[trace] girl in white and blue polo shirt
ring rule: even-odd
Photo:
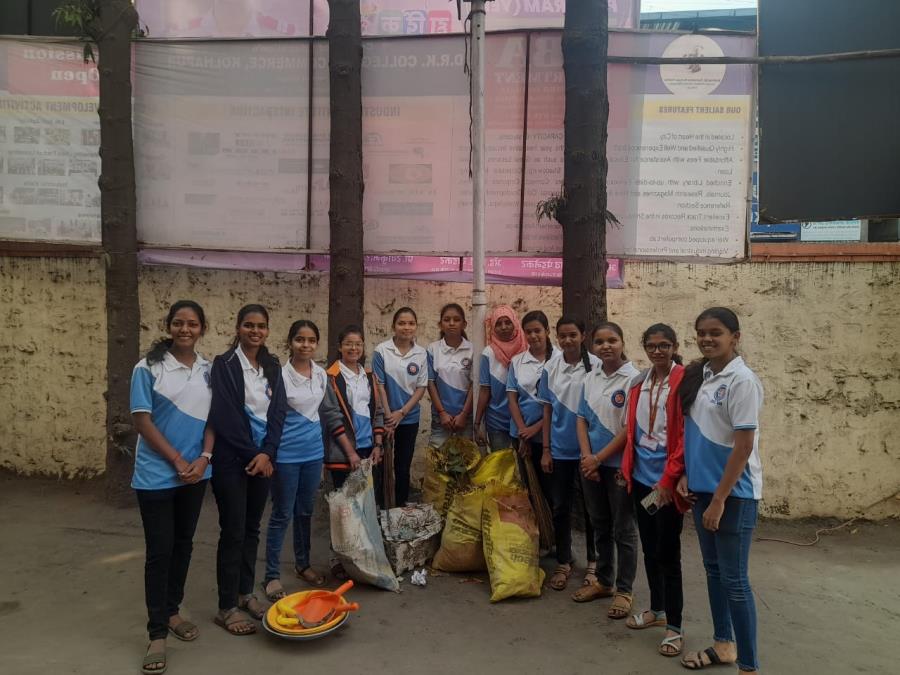
[[[578,413],[578,433],[581,450],[582,486],[586,508],[593,527],[597,562],[597,581],[576,591],[575,601],[588,601],[601,597],[614,596],[607,614],[612,619],[626,618],[632,606],[632,590],[637,564],[637,535],[633,506],[621,470],[622,452],[625,442],[626,400],[630,381],[640,373],[624,354],[624,334],[618,323],[606,322],[596,326],[591,336],[591,350],[602,362],[601,367],[591,371],[585,378]]]
[[[428,385],[427,355],[425,349],[416,343],[417,319],[415,311],[409,307],[402,307],[395,312],[392,322],[394,337],[381,343],[376,347],[373,358],[373,371],[384,409],[386,432],[393,437],[395,488],[395,506],[404,506],[409,499],[410,470],[419,428],[420,408],[419,403]]]
[[[209,362],[194,350],[207,325],[203,309],[194,301],[177,301],[169,310],[166,321],[169,338],[155,342],[145,357],[135,366],[131,380],[130,409],[138,436],[132,485],[135,490],[142,518],[146,544],[145,587],[150,645],[142,667],[161,670],[166,666],[165,640],[170,630],[180,640],[191,641],[198,636],[198,626],[181,618],[179,611],[192,552],[192,541],[211,469],[212,436],[204,433],[211,399]]]
[[[587,351],[584,342],[584,324],[580,319],[564,316],[556,324],[557,339],[561,352],[547,363],[541,377],[537,397],[544,407],[542,470],[550,476],[550,497],[556,542],[557,566],[549,582],[554,590],[564,590],[573,571],[570,513],[576,481],[579,476],[580,450],[577,433],[577,416],[585,375],[600,366],[599,359]],[[589,546],[589,564],[595,563]]]
[[[268,600],[274,602],[286,595],[280,580],[280,561],[282,546],[288,525],[293,521],[294,574],[313,586],[319,587],[325,583],[325,578],[310,566],[311,521],[316,494],[321,481],[324,459],[323,433],[327,433],[352,451],[344,429],[342,416],[334,395],[328,396],[328,375],[313,359],[319,344],[319,328],[310,320],[297,320],[291,326],[288,333],[289,361],[282,369],[287,405],[287,411],[272,484],[272,511],[267,530],[266,569],[263,590]]]
[[[456,303],[450,303],[441,308],[439,324],[441,339],[427,345],[428,375],[428,389],[432,404],[432,423],[429,443],[430,447],[439,448],[453,433],[472,438],[472,426],[470,417],[472,409],[472,381],[473,347],[465,335],[466,321],[463,308]]]
[[[760,411],[763,403],[763,388],[758,378],[736,351],[740,337],[739,320],[731,309],[715,306],[702,312],[695,321],[696,339],[704,359],[688,366],[680,390],[682,407],[685,413],[684,446],[685,473],[677,487],[679,494],[694,501],[693,514],[707,577],[709,598],[714,627],[714,643],[712,647],[685,655],[682,664],[691,669],[699,669],[712,664],[736,662],[741,672],[756,673],[759,667],[756,639],[756,610],[747,572],[750,545],[757,519],[758,503],[762,495],[762,472],[758,447]]]
[[[486,344],[480,357],[479,378],[479,388],[474,425],[477,441],[481,445],[488,445],[490,450],[499,450],[513,447],[512,439],[509,433],[512,419],[510,414],[508,397],[506,389],[509,365],[513,357],[527,350],[527,344],[515,310],[508,305],[500,305],[495,307],[485,321],[484,325]]]
[[[559,352],[552,344],[549,334],[549,323],[546,314],[538,309],[527,313],[522,320],[522,327],[528,346],[527,350],[513,357],[508,370],[507,391],[511,421],[509,432],[524,461],[532,461],[540,483],[538,487],[549,503],[549,475],[544,473],[541,466],[543,447],[543,404],[538,399],[538,387],[546,363]],[[529,490],[537,487],[529,485]]]

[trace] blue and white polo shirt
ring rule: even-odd
[[[426,388],[428,381],[428,367],[426,349],[415,343],[406,354],[402,354],[391,338],[377,345],[374,353],[372,371],[378,383],[385,387],[390,411],[399,411],[412,397],[418,388]],[[402,420],[400,424],[417,424],[420,419],[420,406],[416,405]]]
[[[703,381],[694,403],[685,419],[685,467],[689,488],[692,492],[705,493],[715,492],[734,446],[734,431],[755,429],[752,453],[730,496],[758,500],[762,498],[762,469],[758,446],[759,436],[759,416],[764,398],[763,387],[757,376],[739,356],[728,363],[718,374],[714,374],[707,364],[703,370]]]
[[[257,447],[261,449],[267,433],[267,413],[273,394],[271,386],[265,375],[262,367],[257,369],[253,367],[239,345],[235,349],[242,368],[244,385],[244,408],[249,420],[253,442]]]
[[[317,461],[324,458],[324,447],[319,412],[319,408],[324,397],[328,379],[325,369],[311,361],[311,376],[307,377],[301,374],[288,362],[282,369],[283,379],[288,407],[286,413],[282,436],[277,455],[277,463],[296,463]]]
[[[135,366],[132,376],[130,394],[130,409],[132,414],[140,412],[150,413],[153,424],[189,464],[202,453],[203,436],[212,396],[210,386],[210,363],[198,353],[192,368],[183,364],[167,351],[161,362],[148,365],[144,358]],[[142,490],[156,490],[183,486],[173,465],[149,446],[139,434],[137,442],[132,488]],[[212,469],[208,466],[203,478],[210,478]]]
[[[653,370],[651,367],[644,375],[640,390],[636,413],[635,448],[634,467],[632,477],[647,486],[655,486],[662,477],[668,456],[667,443],[667,403],[670,392],[669,375],[664,378],[661,385],[657,382],[653,388],[654,403],[656,407],[653,428],[650,430],[650,387]],[[669,370],[675,367],[674,361]]]
[[[358,373],[352,370],[341,361],[339,361],[339,369],[346,385],[348,399],[347,403],[351,411],[357,449],[370,448],[374,446],[374,436],[372,420],[370,416],[370,399],[372,394],[369,384],[369,380],[365,370],[362,366],[358,366]]]
[[[508,433],[512,425],[512,420],[509,408],[507,392],[507,385],[509,369],[496,358],[493,348],[489,345],[483,349],[480,361],[479,376],[479,386],[490,388],[490,397],[485,414],[486,426],[488,430]]]
[[[428,380],[435,383],[445,411],[452,416],[458,415],[463,409],[472,381],[473,349],[471,342],[464,337],[458,347],[450,347],[443,339],[430,343],[427,349]],[[439,426],[439,415],[432,401],[433,426]]]
[[[508,372],[506,391],[517,393],[517,402],[525,424],[529,426],[539,421],[543,415],[543,404],[537,398],[540,379],[545,365],[549,360],[539,359],[527,350],[513,357]],[[508,430],[513,438],[518,438],[518,430],[513,419]],[[551,359],[560,352],[554,347],[549,359]]]
[[[573,364],[567,363],[561,351],[547,362],[542,373],[538,390],[538,402],[552,405],[552,416],[550,434],[552,458],[560,460],[576,460],[580,458],[580,449],[577,436],[577,415],[582,395],[583,382],[587,374],[582,357]],[[592,371],[601,367],[601,361],[592,354],[587,354]]]
[[[592,453],[598,453],[615,438],[625,425],[627,411],[626,402],[629,384],[640,372],[631,362],[627,362],[612,374],[607,375],[601,366],[587,375],[584,380],[582,395],[578,411],[578,417],[584,419],[588,426],[588,432]],[[621,468],[622,453],[617,453],[601,464],[608,467]]]

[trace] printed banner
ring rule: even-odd
[[[325,34],[328,26],[329,14],[327,0],[136,0],[143,28],[154,38],[180,38],[293,37]],[[463,20],[459,19],[455,0],[362,0],[360,4],[362,35],[370,36],[444,34],[464,32],[464,20],[469,7],[468,3],[463,4]],[[493,0],[487,3],[486,28],[490,30],[541,28],[562,28],[566,0]],[[611,28],[637,28],[639,24],[639,0],[609,0],[609,24]],[[312,24],[310,20],[311,7],[313,15]]]
[[[100,196],[97,182],[100,170],[99,148],[100,138],[97,104],[99,74],[94,64],[84,64],[81,45],[31,41],[1,41],[0,46],[0,219],[0,238],[84,242],[100,242]]]

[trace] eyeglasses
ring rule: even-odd
[[[674,345],[670,343],[659,343],[657,344],[648,344],[644,345],[645,351],[649,353],[658,352],[664,352],[668,351],[672,349]]]
[[[343,342],[340,346],[347,348],[361,348],[363,347],[363,343],[361,342]]]

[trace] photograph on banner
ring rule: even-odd
[[[309,43],[281,41],[185,43],[140,43],[135,47],[134,130],[138,195],[138,240],[149,246],[165,246],[256,250],[306,247]]]
[[[97,112],[99,74],[94,63],[84,64],[82,45],[29,41],[0,40],[0,176],[0,238],[10,239],[91,242],[100,242],[100,195],[98,186],[100,130]]]
[[[450,33],[461,33],[465,31],[464,21],[472,5],[466,1],[462,6],[462,20],[458,15],[456,3],[442,0],[363,0],[360,5],[362,35],[367,36],[415,35]],[[492,0],[486,3],[486,27],[488,31],[495,30],[546,28],[563,28],[566,0]],[[639,23],[639,0],[609,0],[609,28],[636,28]],[[324,35],[327,29],[329,13],[327,0],[314,0],[314,30],[316,35]]]
[[[750,147],[752,72],[750,65],[685,65],[645,66],[610,64],[608,71],[610,110],[608,146],[608,209],[621,223],[607,226],[607,248],[610,255],[637,257],[736,259],[745,255]],[[563,152],[564,78],[559,34],[532,38],[523,241],[525,250],[543,253],[561,252],[561,230],[557,222],[537,219],[535,212],[538,203],[560,192],[563,179]],[[615,33],[610,36],[610,54],[635,56],[752,55],[755,48],[753,37],[692,35],[678,36],[662,33]]]
[[[310,35],[310,0],[136,0],[135,4],[139,13],[141,25],[151,38],[194,38],[297,37]]]

